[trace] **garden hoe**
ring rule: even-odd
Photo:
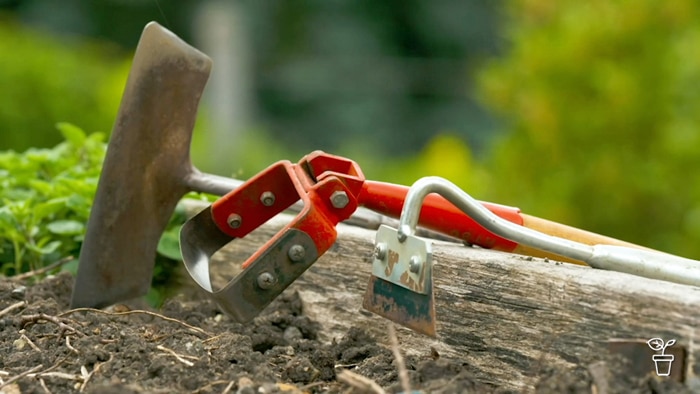
[[[414,231],[421,217],[425,214],[426,202],[439,196],[444,198],[490,233],[515,245],[514,250],[526,248],[553,254],[555,259],[582,262],[594,268],[623,272],[643,277],[700,287],[700,262],[620,242],[598,242],[606,240],[599,236],[581,237],[581,233],[574,235],[571,231],[582,231],[553,223],[535,229],[501,217],[447,180],[437,177],[426,177],[415,182],[406,195],[397,229],[382,225],[377,232],[371,277],[364,297],[363,306],[373,312],[424,334],[436,336],[436,317],[433,290],[431,241],[415,236]],[[555,231],[543,232],[556,226],[560,228]]]
[[[235,188],[240,182],[225,178],[201,173],[192,166],[189,155],[189,148],[198,105],[212,65],[210,58],[192,47],[154,21],[145,27],[137,47],[119,110],[114,124],[80,256],[78,272],[71,303],[73,307],[101,307],[146,294],[150,287],[158,242],[181,196],[192,190],[221,195]]]

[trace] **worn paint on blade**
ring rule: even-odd
[[[386,250],[386,254],[376,252],[372,265],[372,274],[366,290],[363,305],[365,309],[418,332],[435,337],[436,333],[436,318],[432,279],[432,243],[411,234],[401,241],[396,229],[383,225],[377,231],[375,243],[379,251]]]
[[[363,307],[369,311],[384,317],[415,331],[433,337],[437,337],[435,305],[432,285],[426,294],[418,293],[379,278],[372,276],[369,281],[363,302]]]

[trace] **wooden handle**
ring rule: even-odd
[[[593,245],[600,244],[622,246],[640,249],[653,250],[642,246],[583,230],[526,214],[521,214],[523,221],[523,226],[545,234],[589,245]],[[558,261],[563,261],[583,265],[587,263],[548,252],[539,250],[526,245],[519,245],[512,251],[515,253],[537,257],[554,259]]]

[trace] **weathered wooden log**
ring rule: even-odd
[[[432,347],[443,357],[463,360],[480,381],[519,391],[534,384],[544,365],[587,366],[608,353],[609,340],[616,338],[638,338],[646,340],[656,337],[677,340],[676,347],[689,349],[684,370],[687,380],[697,382],[699,350],[695,349],[695,329],[700,327],[700,288],[647,279],[620,273],[440,242],[434,242],[434,278],[439,337],[434,339],[403,329],[398,332],[403,351],[429,357]],[[371,269],[370,259],[374,248],[374,231],[340,224],[338,228],[338,239],[334,246],[287,290],[298,291],[305,303],[305,311],[322,324],[328,340],[345,332],[352,326],[363,327],[387,343],[386,320],[362,310],[361,304]],[[214,283],[225,284],[235,267],[257,249],[291,218],[281,215],[246,237],[235,241],[214,256],[212,266]],[[650,358],[633,362],[653,364]]]

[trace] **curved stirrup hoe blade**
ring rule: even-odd
[[[179,199],[191,189],[192,179],[202,175],[191,166],[189,154],[190,142],[199,101],[210,72],[212,62],[209,58],[155,22],[151,22],[145,28],[139,42],[111,136],[80,256],[78,274],[72,297],[72,307],[100,307],[146,294],[150,286],[158,241]]]

